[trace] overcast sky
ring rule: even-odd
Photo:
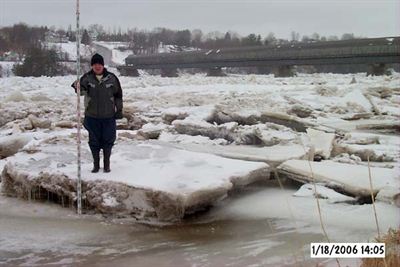
[[[251,33],[258,33],[264,36],[273,31],[279,37],[290,37],[290,31],[296,31],[303,35],[308,35],[317,32],[323,35],[340,35],[349,32],[354,33],[358,36],[371,37],[400,35],[400,0],[271,0],[152,0],[81,0],[81,21],[83,25],[96,24],[103,24],[107,30],[120,27],[123,29],[136,27],[142,29],[151,29],[155,27],[165,27],[173,29],[201,29],[205,32],[231,30],[243,35]],[[25,22],[29,24],[67,27],[70,23],[75,28],[75,0],[0,0],[0,26],[9,25],[19,22]]]

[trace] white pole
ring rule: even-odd
[[[77,52],[76,56],[77,72],[77,83],[76,87],[77,91],[77,212],[80,216],[82,212],[82,205],[81,198],[82,200],[81,191],[81,119],[80,96],[80,82],[79,84],[80,76],[80,37],[79,14],[80,16],[79,7],[79,0],[76,0],[76,44]]]

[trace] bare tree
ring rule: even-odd
[[[294,42],[299,42],[300,38],[300,34],[298,32],[294,31],[292,31],[291,34],[291,41]]]

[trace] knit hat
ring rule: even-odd
[[[99,54],[97,53],[93,55],[91,59],[91,66],[95,64],[100,64],[104,66],[104,60],[102,56]]]

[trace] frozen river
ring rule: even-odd
[[[192,177],[188,174],[196,166],[210,166],[224,171],[219,181],[225,181],[225,174],[234,175],[232,164],[216,164],[217,159],[237,159],[235,167],[242,168],[245,162],[253,164],[267,163],[272,169],[287,162],[285,171],[295,177],[308,177],[306,156],[313,149],[324,160],[314,163],[321,177],[342,182],[344,190],[355,192],[368,181],[366,156],[370,157],[374,182],[386,185],[386,194],[376,204],[380,230],[383,234],[390,228],[399,229],[400,213],[392,198],[400,191],[400,177],[391,173],[398,173],[400,158],[398,128],[400,113],[400,75],[396,73],[389,77],[367,77],[363,74],[346,75],[324,74],[301,74],[297,77],[286,78],[258,75],[235,75],[218,78],[184,74],[176,79],[145,75],[137,78],[121,77],[121,83],[124,90],[125,119],[118,122],[118,138],[112,159],[118,162],[110,175],[121,175],[120,181],[136,186],[136,182],[141,179],[157,190],[165,179],[165,170],[179,180],[179,188],[186,188],[191,177],[193,184],[209,179],[212,183],[216,172],[210,168]],[[86,214],[79,218],[73,210],[45,202],[30,202],[0,195],[0,266],[206,266],[314,266],[317,262],[309,258],[310,243],[326,240],[321,230],[316,199],[311,189],[286,180],[282,189],[274,179],[234,193],[208,210],[191,216],[176,224],[160,223],[153,219],[147,220]],[[0,79],[0,170],[8,163],[15,164],[9,170],[32,172],[39,177],[42,168],[62,175],[74,173],[75,129],[75,94],[69,86],[74,77],[31,78],[11,77]],[[348,192],[346,196],[320,185],[322,218],[330,240],[341,242],[372,242],[377,235],[372,204],[363,204]],[[166,153],[149,152],[152,157],[141,159],[133,148],[127,153],[127,144],[164,144]],[[136,163],[147,162],[131,177],[129,173],[133,159]],[[336,266],[336,262],[321,260],[322,266]],[[187,151],[173,154],[167,153],[172,147]],[[341,171],[325,171],[326,166],[337,166]],[[86,157],[84,172],[89,170],[90,157]],[[57,151],[59,157],[54,157],[44,147]],[[302,128],[315,127],[314,136]],[[204,192],[202,187],[195,187],[193,194]],[[289,159],[299,160],[302,165],[293,164]],[[170,194],[177,196],[182,192],[175,189]],[[72,148],[71,153],[66,150],[68,141]],[[345,262],[352,266],[357,265],[357,261]],[[102,204],[115,203],[102,199]],[[83,137],[86,143],[87,134],[84,130]],[[125,166],[124,172],[117,166]]]

